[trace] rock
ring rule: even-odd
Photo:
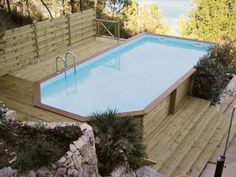
[[[0,177],[11,177],[17,174],[18,171],[13,169],[10,167],[7,167],[0,169]]]
[[[8,122],[12,121],[11,122],[15,120],[16,120],[17,116],[15,111],[11,110],[8,110],[6,113],[5,120]]]
[[[80,168],[82,163],[82,159],[81,156],[77,156],[76,158],[73,158],[74,165],[76,169],[79,169]],[[73,155],[73,157],[74,157],[74,156]]]
[[[41,168],[36,171],[36,175],[39,177],[47,177],[49,173],[49,170],[45,167],[43,167]]]
[[[56,162],[58,166],[63,166],[65,163],[67,159],[63,156],[64,157],[62,157]]]
[[[66,172],[66,168],[58,168],[55,174],[56,177],[58,177],[65,176]]]
[[[90,156],[89,157],[87,160],[87,164],[97,166],[97,159],[96,154],[94,154]]]
[[[85,158],[87,158],[90,154],[91,156],[90,149],[90,148],[88,144],[84,144],[81,148],[80,150],[80,154]]]
[[[16,161],[17,157],[15,155],[15,157],[7,162],[10,164],[11,164]]]
[[[75,176],[80,172],[78,170],[74,169],[68,169],[67,175],[70,176]]]
[[[123,176],[126,172],[126,168],[123,166],[121,166],[116,168],[112,171],[111,176],[114,177],[119,177]]]
[[[74,162],[72,160],[71,163],[67,164],[66,167],[69,168],[74,168]]]
[[[136,170],[136,173],[137,177],[163,177],[163,176],[153,169],[147,166],[144,166]]]
[[[74,153],[77,149],[75,145],[71,144],[70,145],[70,151]]]
[[[47,126],[49,129],[54,129],[57,125],[57,123],[55,122],[51,122],[53,123],[48,123]]]
[[[71,151],[67,151],[67,153],[66,151],[67,157],[72,157],[73,153]]]
[[[77,147],[75,148],[79,149],[85,144],[87,143],[82,139],[81,138],[78,140],[73,142],[73,144]]]
[[[32,170],[31,170],[28,175],[28,177],[36,177],[36,173]]]
[[[91,126],[86,123],[84,123],[80,125],[81,130],[84,132],[90,132],[88,131],[92,132],[93,131]]]
[[[98,177],[99,175],[97,171],[97,170],[98,169],[93,166],[85,164],[83,164],[80,169],[79,172],[80,176],[85,177]]]

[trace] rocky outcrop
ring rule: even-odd
[[[95,148],[95,142],[92,127],[85,123],[82,124],[78,122],[64,123],[63,122],[53,123],[40,122],[40,126],[44,126],[44,127],[49,129],[53,129],[57,126],[62,126],[60,127],[71,125],[79,126],[83,133],[83,134],[79,139],[75,141],[70,144],[69,149],[55,164],[52,164],[52,168],[49,169],[45,167],[43,167],[37,170],[32,170],[28,172],[25,176],[32,177],[55,177],[53,176],[60,177],[70,176],[79,177],[98,177],[100,176],[98,172],[97,164],[97,160]],[[11,168],[10,166],[6,168],[0,169],[0,177],[15,177],[22,176],[22,174],[19,174],[17,170]],[[12,121],[16,119],[16,115],[14,111],[8,111],[5,119],[8,121]],[[39,122],[35,122],[22,122],[22,124],[34,127],[39,125]]]
[[[126,168],[122,166],[123,167],[116,168],[111,174],[112,177],[163,177],[163,176],[153,169],[147,166],[144,166],[134,171],[129,172],[128,173]]]

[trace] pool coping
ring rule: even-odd
[[[41,99],[40,84],[43,82],[64,72],[64,69],[62,69],[57,72],[53,73],[38,81],[34,83],[34,93],[33,102],[34,106],[44,109],[48,110],[48,111],[68,117],[78,121],[86,122],[92,120],[92,118],[88,116],[83,116],[76,114],[57,108],[41,103]],[[192,75],[192,74],[197,70],[193,67],[165,91],[155,99],[148,105],[142,110],[137,111],[123,112],[119,113],[120,117],[139,117],[143,116],[152,110],[158,104],[165,98],[175,90],[181,83]],[[98,56],[115,48],[125,44],[135,39],[144,35],[151,35],[161,37],[165,37],[179,39],[191,41],[212,44],[216,44],[211,42],[210,42],[191,39],[173,36],[165,35],[159,35],[147,32],[142,33],[127,39],[124,43],[111,47],[91,56],[86,58],[82,61],[76,62],[76,66],[94,58],[94,57]],[[68,70],[70,69],[74,66],[71,66],[66,69]]]

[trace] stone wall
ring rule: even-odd
[[[97,164],[97,160],[95,148],[95,142],[92,127],[85,123],[82,124],[78,122],[68,123],[58,122],[60,123],[49,123],[43,122],[39,124],[49,129],[53,129],[57,126],[75,125],[80,127],[83,133],[83,135],[77,140],[70,144],[69,149],[56,163],[52,165],[52,169],[50,169],[43,167],[37,170],[28,172],[25,176],[32,177],[55,177],[53,176],[60,177],[68,176],[81,177],[98,177],[100,176],[98,172]],[[7,167],[0,170],[0,177],[15,177],[22,176],[22,174],[19,174],[17,170],[11,168],[11,167]],[[7,121],[16,119],[16,115],[14,111],[8,111],[6,117]],[[31,121],[33,122],[24,122],[22,123],[30,126],[35,127],[40,123]]]

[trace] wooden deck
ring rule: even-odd
[[[34,82],[42,79],[51,74],[56,72],[55,61],[56,57],[59,56],[64,56],[65,53],[58,53],[58,54],[45,60],[45,61],[26,67],[10,74],[11,75],[17,77],[19,77],[26,80]],[[76,56],[76,62],[79,62],[85,59],[100,53],[114,46],[118,45],[118,43],[116,40],[97,38],[99,39],[93,40],[93,39],[85,43],[81,43],[80,47],[70,49],[72,50],[72,51]],[[68,58],[68,62],[69,66],[72,65],[73,61]],[[63,67],[62,63],[59,63],[60,69],[64,68]]]
[[[152,167],[166,177],[175,177],[179,175],[184,175],[186,174],[192,177],[198,177],[201,173],[208,161],[215,162],[219,155],[223,152],[223,148],[225,144],[227,130],[229,123],[229,118],[225,118],[222,113],[216,111],[215,107],[210,105],[209,101],[193,97],[187,97],[184,101],[180,109],[173,115],[169,115],[158,124],[157,124],[155,129],[144,141],[147,147],[148,158],[157,162]],[[235,134],[235,128],[234,126],[230,140]]]
[[[210,102],[202,99],[186,96],[181,106],[174,115],[168,115],[158,123],[154,122],[155,128],[151,129],[149,124],[145,124],[150,130],[150,134],[144,138],[144,142],[147,146],[147,151],[149,158],[157,162],[153,167],[154,169],[158,171],[166,177],[175,177],[182,174],[186,174],[194,177],[198,177],[201,172],[208,161],[215,161],[221,152],[224,146],[228,120],[212,106],[210,106]],[[55,56],[47,59],[44,61],[27,67],[10,74],[0,77],[0,99],[11,109],[16,110],[18,119],[23,120],[40,120],[57,122],[58,121],[74,121],[69,118],[38,108],[33,105],[33,83],[55,72]],[[117,45],[117,41],[96,39],[98,40],[92,40],[81,45],[80,47],[72,49],[77,56],[77,62],[81,61],[87,58],[102,52],[107,49]],[[155,112],[154,117],[156,121],[160,118]],[[234,129],[232,135],[234,135],[236,130]],[[63,55],[62,53],[57,55]]]
[[[47,59],[44,61],[37,64],[32,65],[17,71],[4,76],[0,77],[0,98],[6,105],[9,109],[13,109],[17,112],[17,116],[19,120],[33,120],[56,121],[73,121],[65,116],[60,115],[38,108],[33,105],[33,83],[55,72],[55,56]],[[93,40],[88,42],[81,44],[81,46],[77,48],[71,50],[76,54],[77,58],[77,62],[102,52],[107,49],[112,47],[118,44],[117,41],[112,40],[101,39]],[[65,55],[60,53],[57,55]],[[71,60],[70,64],[73,62]]]

